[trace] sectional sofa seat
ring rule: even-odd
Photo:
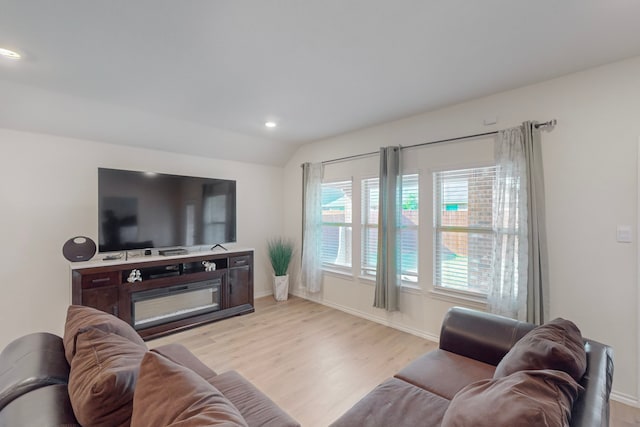
[[[613,374],[613,357],[611,348],[589,339],[583,339],[579,330],[573,323],[562,319],[557,319],[541,327],[478,311],[454,307],[445,316],[441,330],[439,348],[420,357],[370,392],[334,423],[332,427],[370,426],[481,427],[551,426],[594,427],[609,426],[609,399]]]

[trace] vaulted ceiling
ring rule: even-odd
[[[0,59],[0,127],[272,165],[282,165],[300,144],[548,79],[640,54],[640,2],[633,0],[540,0],[527,2],[508,0],[139,0],[0,0],[0,47],[20,52],[22,60]],[[277,122],[277,128],[265,128],[265,121]]]

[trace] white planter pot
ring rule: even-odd
[[[289,278],[289,274],[282,276],[273,276],[273,295],[276,301],[286,301],[288,298]]]

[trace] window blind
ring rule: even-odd
[[[402,280],[417,282],[418,265],[418,227],[419,223],[418,194],[418,174],[411,174],[402,176],[402,216],[399,230],[401,251],[401,262]],[[362,237],[361,242],[361,275],[376,277],[377,251],[379,191],[379,177],[362,179],[361,186]]]
[[[352,256],[352,180],[344,181],[328,182],[322,183],[322,263],[337,267],[350,267]]]
[[[402,215],[400,227],[401,253],[401,268],[402,280],[413,282],[417,282],[418,277],[419,233],[419,178],[418,174],[403,175],[402,184]]]
[[[379,177],[364,179],[361,182],[361,189],[362,193],[361,202],[362,224],[361,240],[362,244],[361,253],[361,275],[376,277],[378,233],[377,228],[378,220],[379,198]]]
[[[496,176],[496,166],[446,171],[434,173],[434,221],[435,285],[440,287],[487,294],[491,272],[494,233],[492,227],[493,213],[493,189]]]

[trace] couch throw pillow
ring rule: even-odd
[[[579,382],[586,370],[587,364],[586,353],[581,332],[575,324],[568,320],[557,318],[543,325],[537,327],[528,333],[514,345],[497,366],[493,378],[500,378],[522,370],[549,369],[559,370],[567,373],[575,380]]]
[[[441,427],[568,427],[573,403],[583,388],[572,378],[562,371],[546,370],[535,370],[533,371],[520,371],[509,376],[496,379],[483,380],[468,385],[455,395],[445,413]]]
[[[67,315],[64,329],[63,342],[67,361],[71,365],[72,359],[76,349],[76,339],[78,332],[89,327],[94,327],[104,331],[116,334],[142,347],[146,350],[147,348],[145,343],[132,326],[122,320],[112,315],[91,307],[72,305],[67,308]]]
[[[133,404],[132,427],[180,426],[198,427],[203,426],[248,426],[235,406],[216,388],[190,369],[175,363],[157,353],[147,352],[142,361],[137,385],[134,395]]]
[[[129,426],[131,417],[134,391],[141,361],[146,353],[145,348],[118,335],[90,327],[78,334],[76,342],[76,353],[72,360],[68,386],[71,403],[77,419],[82,426]]]

